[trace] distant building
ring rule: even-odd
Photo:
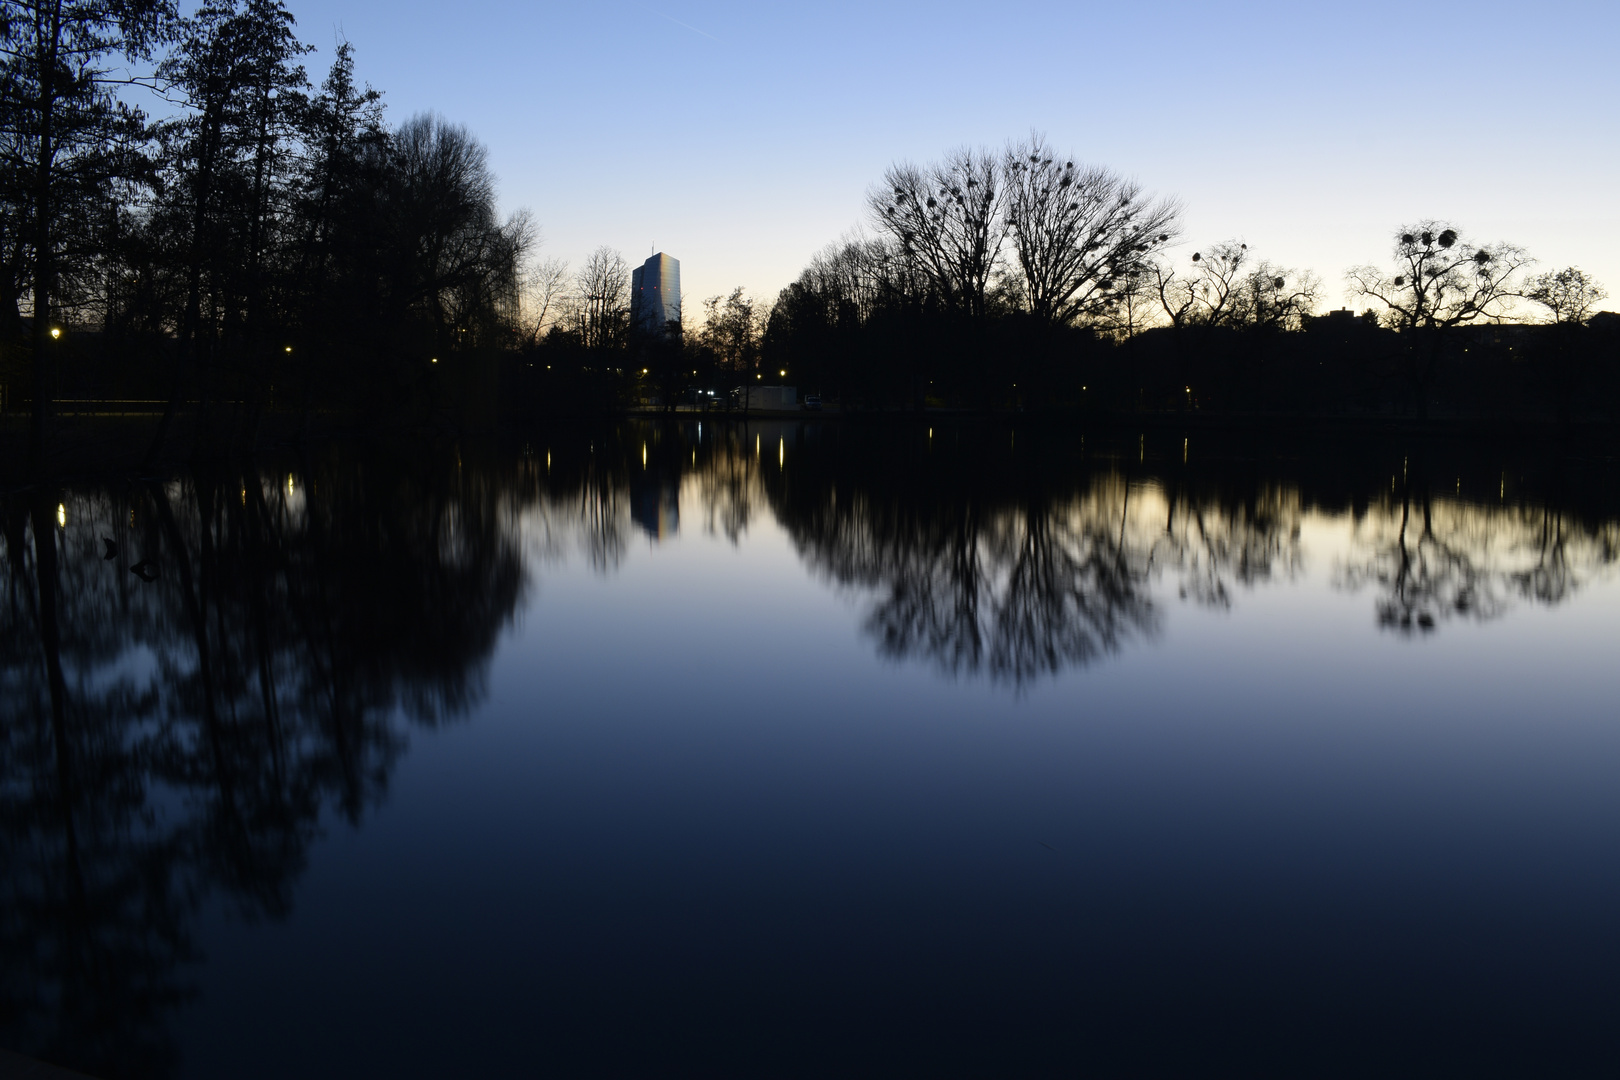
[[[794,409],[797,404],[796,388],[791,386],[756,386],[751,387],[743,386],[733,392],[738,406],[753,409],[778,410]]]
[[[1379,325],[1376,312],[1370,309],[1358,314],[1348,308],[1341,308],[1317,315],[1306,315],[1304,319],[1304,329],[1318,331],[1329,330],[1348,331],[1356,329],[1376,329]]]
[[[631,324],[633,330],[649,335],[666,334],[671,323],[679,325],[681,317],[680,298],[680,273],[678,260],[664,253],[656,253],[632,272],[631,309]]]

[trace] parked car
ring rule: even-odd
[[[802,400],[801,409],[808,411],[821,411],[822,407],[822,401],[819,395],[808,395]]]

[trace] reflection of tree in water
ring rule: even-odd
[[[87,493],[38,494],[4,503],[6,576],[0,626],[0,1005],[4,1044],[107,1077],[171,1073],[175,1054],[164,1029],[166,1010],[185,997],[190,915],[207,894],[219,889],[248,914],[283,916],[326,807],[354,820],[382,796],[409,723],[432,724],[464,712],[482,693],[482,669],[522,594],[522,563],[495,490],[460,469],[402,471],[365,463],[322,468],[297,479],[251,473],[199,475],[182,483]],[[129,572],[143,558],[158,567],[151,583]],[[116,558],[102,559],[102,535],[119,545]]]
[[[1379,623],[1405,633],[1423,632],[1449,616],[1494,617],[1515,597],[1557,604],[1594,568],[1615,561],[1614,509],[1602,501],[1585,514],[1549,509],[1460,510],[1456,499],[1435,500],[1415,481],[1393,502],[1383,493],[1380,449],[1268,464],[1252,447],[1234,459],[1211,458],[1190,470],[1183,459],[1137,461],[1137,454],[1088,458],[1071,436],[1020,435],[1029,451],[1016,451],[1006,430],[862,430],[770,421],[743,425],[638,424],[592,435],[590,460],[548,466],[543,534],[568,535],[583,529],[594,567],[616,568],[632,523],[623,492],[648,473],[672,491],[686,476],[689,519],[736,545],[763,507],[777,515],[811,565],[839,584],[874,594],[865,627],[885,656],[927,658],[945,670],[1017,683],[1093,661],[1155,631],[1159,621],[1148,587],[1163,576],[1175,582],[1181,598],[1209,608],[1229,609],[1237,591],[1297,577],[1305,565],[1300,531],[1308,513],[1339,515],[1348,503],[1357,536],[1374,550],[1366,561],[1337,571],[1339,585],[1376,588]]]
[[[621,566],[636,532],[629,498],[638,485],[695,499],[682,518],[736,544],[767,507],[817,572],[870,598],[864,625],[881,654],[1015,686],[1093,662],[1156,633],[1161,620],[1152,587],[1167,578],[1192,602],[1224,609],[1237,591],[1299,572],[1301,522],[1309,506],[1351,506],[1367,557],[1338,572],[1341,585],[1375,589],[1382,624],[1413,634],[1452,616],[1492,617],[1516,599],[1556,605],[1616,558],[1620,535],[1607,502],[1585,512],[1520,505],[1486,508],[1434,497],[1418,482],[1364,511],[1367,490],[1388,490],[1355,476],[1206,471],[1056,451],[1057,439],[1017,452],[1003,430],[963,439],[780,424],[696,428],[670,424],[581,433],[500,461],[411,468],[356,461],[274,475],[214,472],[169,485],[0,499],[4,565],[0,594],[0,1043],[109,1077],[163,1075],[175,1067],[165,1014],[188,994],[189,924],[205,896],[223,894],[251,916],[285,915],[323,812],[355,819],[381,798],[410,727],[460,715],[481,697],[483,668],[524,590],[523,558],[579,550],[601,574]],[[151,583],[129,572],[143,558],[158,565]],[[101,535],[119,545],[115,559],[101,559]]]
[[[801,551],[816,567],[839,582],[874,589],[879,595],[865,622],[883,654],[893,658],[926,657],[947,671],[1018,683],[1074,665],[1086,664],[1138,634],[1153,634],[1158,621],[1146,589],[1146,554],[1121,543],[1113,518],[1089,514],[1082,505],[987,507],[967,503],[935,507],[935,513],[891,516],[864,500],[854,503],[850,513],[830,515],[825,531],[800,535]]]
[[[1303,511],[1297,490],[1270,487],[1248,500],[1232,500],[1207,493],[1192,494],[1182,490],[1166,495],[1167,518],[1165,528],[1154,549],[1154,564],[1174,571],[1180,580],[1179,595],[1206,607],[1231,608],[1232,582],[1247,589],[1270,582],[1276,574],[1292,580],[1303,568],[1300,534]]]
[[[1613,566],[1620,555],[1620,523],[1609,521],[1591,525],[1565,512],[1545,507],[1516,514],[1522,534],[1520,550],[1531,555],[1519,567],[1509,572],[1508,581],[1515,592],[1525,599],[1551,606],[1567,599],[1591,574]]]
[[[1396,495],[1358,523],[1357,538],[1368,551],[1364,560],[1339,567],[1336,579],[1342,588],[1376,590],[1376,615],[1379,626],[1405,636],[1427,634],[1451,617],[1485,621],[1502,616],[1514,597],[1551,606],[1565,601],[1590,576],[1615,564],[1620,527],[1614,520],[1591,522],[1552,507],[1484,506],[1451,498],[1437,498],[1418,469],[1411,469]]]
[[[1267,578],[1280,560],[1290,570],[1297,561],[1297,511],[1285,500],[1239,507],[1180,494],[1168,499],[1159,483],[1130,482],[1109,464],[1069,459],[1000,460],[996,448],[976,439],[963,451],[928,444],[913,455],[866,456],[872,448],[853,438],[854,445],[806,454],[794,470],[763,468],[762,481],[776,512],[808,563],[837,583],[875,594],[864,625],[885,657],[927,659],[945,671],[1017,685],[1094,661],[1158,630],[1160,619],[1149,589],[1157,572],[1172,572],[1183,578],[1183,594],[1225,604],[1229,577],[1248,585]]]
[[[705,532],[722,535],[734,545],[739,543],[753,519],[757,501],[755,497],[761,465],[758,437],[752,454],[746,447],[744,433],[729,428],[712,440],[697,471],[698,497],[704,512]]]

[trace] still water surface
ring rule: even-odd
[[[1387,445],[1330,450],[1201,444],[1199,435],[1101,436],[977,427],[869,431],[841,426],[692,424],[555,432],[509,448],[416,448],[408,455],[335,449],[173,479],[6,495],[0,770],[1,1045],[109,1077],[559,1075],[1604,1074],[1620,1049],[1619,504],[1608,464],[1525,452]]]

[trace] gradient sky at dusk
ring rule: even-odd
[[[597,244],[611,245],[637,263],[656,246],[680,258],[689,321],[702,298],[739,284],[766,298],[793,279],[811,255],[864,220],[864,193],[894,159],[928,160],[956,144],[1000,145],[1035,128],[1075,159],[1107,165],[1185,203],[1186,251],[1238,236],[1261,256],[1321,274],[1330,307],[1343,303],[1342,273],[1349,264],[1386,261],[1396,225],[1426,217],[1450,218],[1471,239],[1520,243],[1547,268],[1581,265],[1620,296],[1620,5],[1612,1],[1317,3],[885,3],[753,4],[683,0],[646,4],[289,0],[303,38],[322,49],[308,64],[318,83],[338,31],[354,42],[359,76],[385,92],[392,124],[428,108],[469,126],[489,147],[505,208],[529,207],[544,230],[544,254],[577,263]]]

